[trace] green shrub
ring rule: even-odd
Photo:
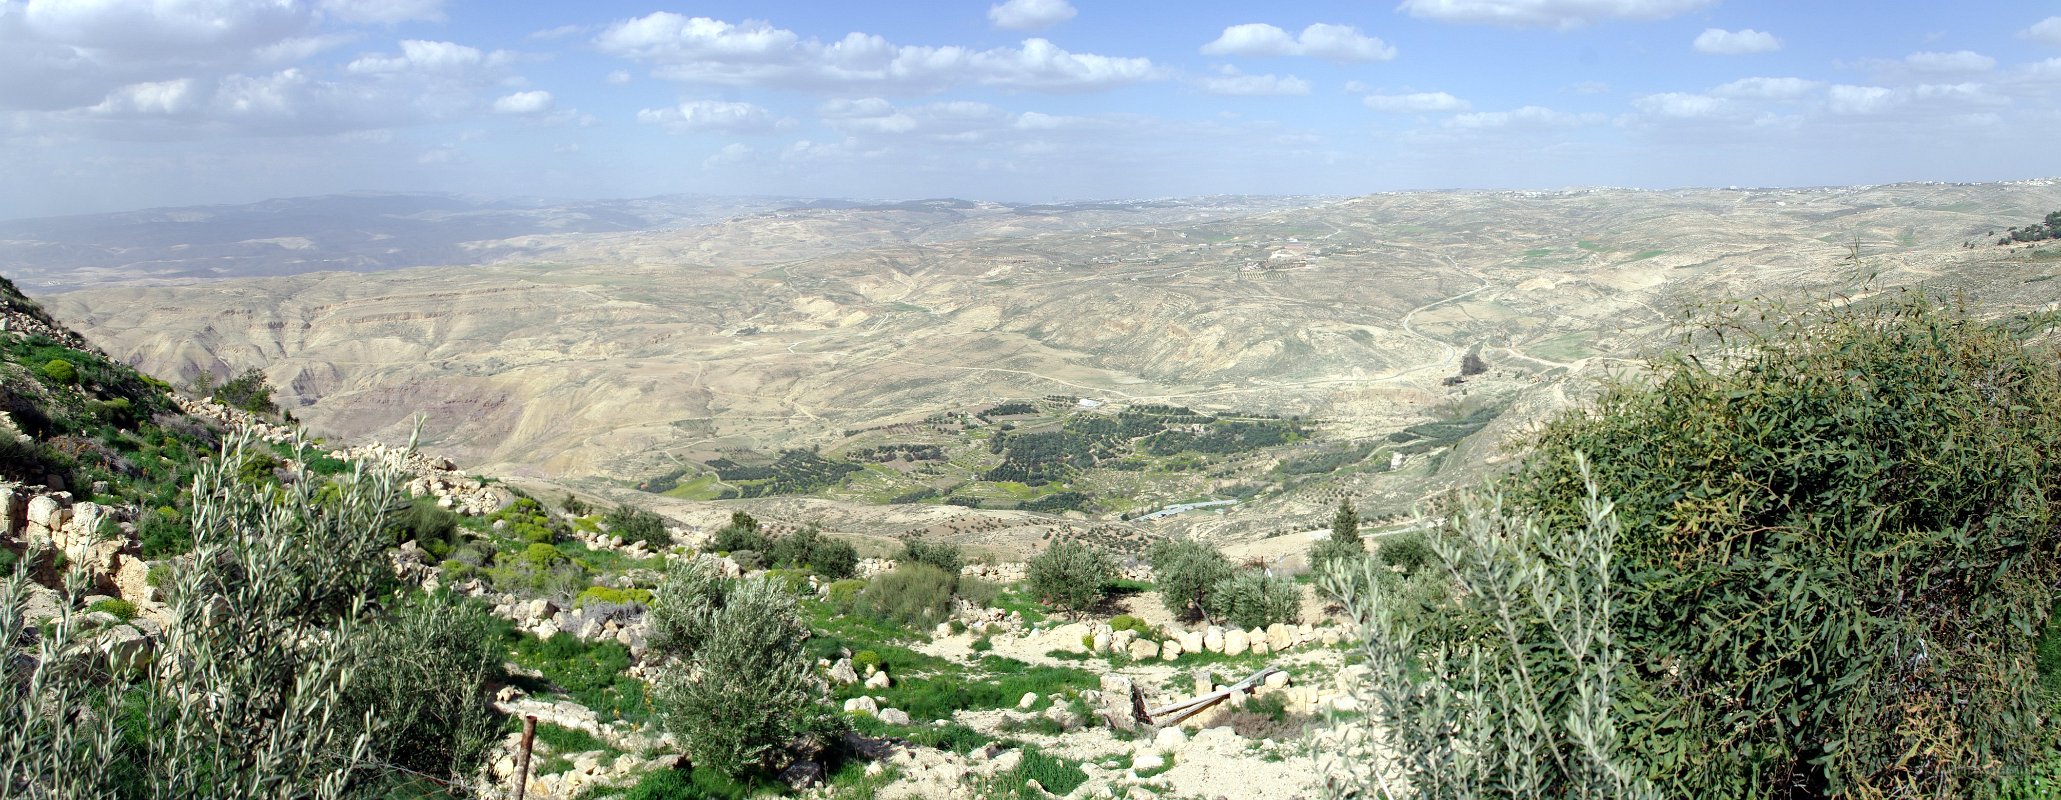
[[[1342,500],[1332,522],[1329,536],[1312,547],[1309,557],[1312,569],[1319,572],[1327,570],[1333,562],[1362,558],[1366,553],[1366,544],[1359,531],[1360,521],[1356,511],[1349,501]]]
[[[647,606],[653,601],[653,591],[636,588],[616,588],[601,586],[590,586],[583,590],[575,599],[575,608],[582,607],[589,603],[603,603],[617,605],[634,605]]]
[[[1674,668],[1641,684],[1656,699],[1648,725],[1666,720],[1675,735],[1639,740],[1645,764],[1685,766],[1655,778],[1692,794],[1734,794],[1776,778],[1839,793],[1965,795],[1999,771],[2019,768],[2054,737],[2036,723],[2042,704],[2032,655],[2061,581],[2061,475],[2048,467],[2061,459],[2061,382],[2052,348],[2026,346],[2025,337],[2047,329],[1981,322],[1919,293],[1793,313],[1773,310],[1751,326],[1720,319],[1708,327],[1723,338],[1724,357],[1664,361],[1652,385],[1613,388],[1589,410],[1562,417],[1542,431],[1524,472],[1509,481],[1512,502],[1554,527],[1578,518],[1574,453],[1588,453],[1598,491],[1615,502],[1625,528],[1612,565],[1626,591],[1618,626],[1632,664],[1667,658]]]
[[[73,364],[63,359],[52,359],[44,364],[38,371],[51,382],[62,385],[72,385],[78,383],[78,373]]]
[[[1210,609],[1209,596],[1218,583],[1231,575],[1233,568],[1221,552],[1209,544],[1194,539],[1180,539],[1157,542],[1147,554],[1165,607],[1179,618],[1198,613],[1207,618]]]
[[[395,523],[393,540],[396,544],[413,540],[426,550],[434,544],[454,545],[459,531],[459,516],[437,504],[435,497],[414,497],[405,511],[401,513]]]
[[[858,559],[855,548],[850,544],[824,536],[817,528],[811,526],[771,541],[768,562],[775,566],[810,570],[833,579],[849,578],[855,573]]]
[[[824,600],[841,613],[850,613],[858,609],[861,596],[867,585],[867,581],[858,579],[847,579],[833,582],[826,587]]]
[[[1272,576],[1258,569],[1245,569],[1221,580],[1209,595],[1214,615],[1227,623],[1250,630],[1261,628],[1277,622],[1295,622],[1299,617],[1302,595],[1300,588],[1289,578]]]
[[[976,607],[994,607],[1003,594],[1005,587],[995,582],[961,575],[958,579],[955,591],[958,596]]]
[[[386,623],[392,578],[385,556],[385,524],[404,499],[392,471],[379,471],[334,485],[312,481],[265,488],[241,482],[237,469],[258,445],[241,433],[207,463],[199,465],[191,483],[193,557],[162,580],[172,635],[156,641],[156,657],[127,670],[82,669],[69,654],[82,645],[75,625],[57,624],[40,637],[28,637],[20,616],[29,594],[25,575],[0,580],[0,641],[29,648],[26,658],[0,658],[0,686],[36,686],[36,691],[0,690],[0,752],[10,753],[2,784],[8,794],[37,797],[243,797],[312,796],[309,786],[349,786],[380,748],[393,741],[391,728],[375,730],[363,747],[358,734],[366,716],[341,713],[360,671],[353,667],[355,632]],[[382,705],[371,710],[373,719],[397,718],[407,709]],[[413,697],[409,703],[432,706],[448,699]]]
[[[141,555],[147,559],[159,559],[187,552],[192,547],[192,533],[183,513],[171,507],[162,507],[142,515],[138,525],[138,535]]]
[[[278,410],[273,400],[273,389],[268,383],[262,370],[252,366],[213,390],[215,400],[232,407],[256,414],[276,414]]]
[[[12,551],[0,547],[0,578],[12,573],[19,561],[19,557]]]
[[[768,549],[769,543],[761,530],[757,520],[744,512],[733,512],[731,521],[715,533],[712,540],[711,547],[715,552],[728,553],[744,550],[763,553]]]
[[[891,571],[873,578],[861,596],[861,607],[865,613],[878,618],[892,620],[923,630],[934,626],[948,617],[951,611],[952,577],[936,567],[925,563],[911,562],[901,564]]]
[[[489,683],[499,676],[503,655],[492,618],[480,605],[444,593],[408,596],[389,616],[356,631],[352,641],[353,678],[338,711],[338,719],[357,721],[370,717],[371,758],[380,763],[397,766],[418,775],[471,775],[498,736]]]
[[[697,607],[674,609],[680,618],[702,621],[697,636],[671,639],[656,688],[656,704],[665,727],[686,743],[685,750],[694,765],[729,776],[772,766],[780,753],[798,739],[818,737],[833,729],[835,716],[818,692],[804,642],[809,636],[794,595],[760,577],[737,582],[721,589],[719,605],[709,606],[708,581],[692,575],[680,590],[660,592],[660,605],[682,601]]]
[[[476,566],[461,560],[448,559],[440,562],[439,566],[445,580],[455,582],[468,580],[478,576],[479,572]]]
[[[1393,536],[1378,544],[1378,557],[1386,565],[1400,569],[1406,575],[1413,575],[1426,566],[1436,564],[1436,557],[1424,533],[1420,531],[1412,531]]]
[[[930,564],[949,575],[958,576],[965,563],[959,546],[944,542],[936,542],[920,537],[913,537],[904,541],[902,549],[896,560],[901,563],[921,563]]]
[[[100,611],[109,613],[121,620],[126,621],[134,619],[137,614],[137,608],[134,603],[119,599],[105,599],[92,604],[86,609],[90,612]]]
[[[1112,618],[1109,623],[1112,631],[1121,631],[1134,630],[1141,631],[1146,630],[1148,626],[1140,619],[1130,614],[1121,614]]]
[[[607,528],[609,533],[626,541],[643,542],[649,550],[662,551],[672,546],[672,539],[665,526],[664,518],[653,512],[620,504],[603,517],[602,522]]]
[[[880,656],[874,650],[861,650],[853,654],[852,659],[853,666],[862,671],[869,666],[877,668],[883,665]]]
[[[1099,548],[1071,539],[1061,539],[1031,558],[1027,565],[1027,583],[1033,595],[1053,608],[1077,613],[1093,606],[1105,596],[1107,584],[1118,575],[1115,565],[1108,555]]]

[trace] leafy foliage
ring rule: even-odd
[[[602,518],[611,535],[620,537],[624,540],[643,542],[649,549],[664,550],[672,545],[672,539],[665,526],[664,518],[655,513],[626,505],[619,505]]]
[[[273,391],[261,369],[252,366],[214,389],[213,396],[217,401],[229,406],[256,414],[276,414],[278,409],[273,400]]]
[[[865,613],[883,619],[894,620],[921,630],[935,625],[950,615],[954,577],[927,563],[912,561],[900,564],[893,570],[873,578],[860,595],[859,604]]]
[[[1262,628],[1279,622],[1296,622],[1299,618],[1302,595],[1300,587],[1288,578],[1269,575],[1259,569],[1245,569],[1219,580],[1208,596],[1213,615],[1231,624],[1248,629]]]
[[[730,522],[714,534],[711,546],[715,552],[732,552],[744,550],[759,552],[766,551],[769,542],[761,530],[757,520],[744,512],[733,512]]]
[[[1098,547],[1072,539],[1060,539],[1030,559],[1026,566],[1028,588],[1039,600],[1057,609],[1076,612],[1083,611],[1099,602],[1106,593],[1106,585],[1115,579],[1117,570],[1109,555]]]
[[[705,564],[673,572],[666,583],[683,582],[669,589],[663,583],[657,600],[661,614],[691,622],[688,635],[670,634],[664,638],[666,663],[657,684],[655,700],[665,727],[685,742],[685,750],[695,765],[733,776],[754,768],[771,768],[787,746],[798,738],[832,729],[831,716],[812,676],[805,641],[810,636],[794,596],[781,586],[762,577],[727,583],[708,580],[713,570]]]
[[[1320,571],[1325,570],[1332,562],[1356,559],[1366,556],[1366,546],[1360,531],[1360,519],[1356,511],[1348,500],[1342,500],[1333,520],[1329,536],[1312,547],[1309,558],[1312,567]]]
[[[1154,572],[1154,581],[1168,610],[1179,616],[1197,614],[1207,618],[1212,608],[1211,596],[1218,584],[1232,575],[1233,567],[1218,549],[1202,541],[1190,539],[1172,539],[1156,543],[1149,552],[1149,560]]]
[[[856,550],[851,544],[824,536],[814,525],[771,541],[768,556],[772,566],[797,569],[807,569],[832,579],[848,578],[856,572],[858,558]]]
[[[958,576],[965,565],[963,553],[958,546],[947,542],[934,541],[920,537],[912,537],[904,540],[902,549],[897,558],[900,563],[921,563],[930,565],[951,576]]]

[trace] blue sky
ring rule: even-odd
[[[0,218],[353,191],[454,191],[494,196],[623,197],[682,192],[892,198],[947,196],[1019,201],[1237,193],[1348,194],[1411,189],[1825,185],[1915,180],[1984,181],[2061,175],[2061,6],[2037,2],[1749,2],[1745,0],[1424,0],[1288,3],[1101,0],[978,2],[476,2],[453,0],[0,0]]]

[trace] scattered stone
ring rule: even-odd
[[[844,711],[848,713],[863,713],[875,715],[879,715],[879,707],[876,701],[870,696],[861,696],[847,699],[844,704]]]
[[[908,713],[896,708],[880,709],[878,716],[881,721],[889,724],[900,725],[911,725],[912,721]]]
[[[778,774],[776,778],[796,792],[824,783],[825,769],[819,762],[804,761],[793,764]]]
[[[891,684],[888,674],[884,671],[875,671],[863,684],[870,689],[883,689],[888,688]]]
[[[1017,705],[1020,710],[1029,710],[1038,702],[1039,698],[1038,694],[1034,692],[1027,692],[1022,696]]]
[[[830,668],[828,672],[829,678],[837,683],[846,685],[858,682],[859,678],[853,669],[852,664],[849,658],[839,658]]]
[[[1224,634],[1223,654],[1230,656],[1240,655],[1250,650],[1250,642],[1245,631],[1238,629],[1232,629]]]
[[[1153,642],[1141,639],[1132,641],[1128,646],[1128,653],[1134,660],[1146,660],[1157,656],[1159,652],[1159,646]]]

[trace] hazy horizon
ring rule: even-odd
[[[2019,180],[2061,174],[2045,132],[2061,117],[2061,16],[2033,1],[1901,6],[1684,0],[1405,0],[1396,5],[1325,2],[1255,9],[1239,3],[1108,3],[1035,0],[876,9],[833,4],[712,2],[670,11],[649,3],[490,4],[460,0],[104,0],[88,3],[0,0],[0,220],[353,193],[431,192],[500,198],[613,199],[679,194],[885,199],[946,197],[1019,202],[1241,195],[1358,195],[1377,192],[1498,189],[1786,187]]]

